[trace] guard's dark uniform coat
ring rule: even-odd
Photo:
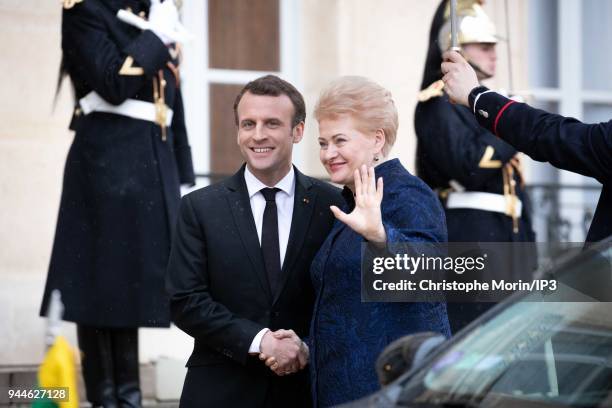
[[[93,90],[108,102],[117,106],[129,98],[153,103],[153,78],[159,78],[160,69],[166,82],[164,95],[166,105],[175,112],[163,140],[160,126],[154,122],[111,113],[94,112],[84,115],[79,108],[75,109],[71,127],[76,133],[66,161],[61,202],[55,238],[41,312],[45,313],[51,289],[60,289],[65,307],[64,319],[83,324],[100,327],[169,326],[169,307],[163,284],[163,278],[169,254],[171,233],[178,208],[181,183],[193,184],[194,178],[190,149],[186,133],[181,95],[178,85],[176,50],[165,46],[152,31],[142,31],[119,20],[116,16],[117,9],[129,7],[136,14],[146,15],[149,5],[146,1],[85,0],[62,12],[62,45],[65,67],[75,87],[77,101]]]
[[[587,242],[599,241],[612,234],[612,121],[596,124],[584,124],[575,119],[553,114],[534,108],[522,103],[516,103],[496,93],[488,93],[481,96],[478,101],[476,118],[481,125],[535,160],[549,162],[556,167],[592,177],[604,184],[594,217],[587,235]],[[474,101],[471,97],[470,102],[473,108]]]
[[[454,180],[467,190],[504,195],[503,167],[518,153],[514,148],[488,131],[479,126],[472,113],[465,107],[451,104],[445,94],[417,105],[415,116],[415,126],[418,139],[417,156],[418,175],[432,188],[442,193],[443,200],[445,190],[452,188],[449,181]],[[515,242],[534,241],[528,198],[523,188],[519,174],[516,169],[513,174],[516,197],[523,203],[522,215],[518,220],[518,232],[513,232],[513,220],[510,216],[497,212],[474,209],[461,208],[445,209],[450,242]]]
[[[477,191],[504,195],[503,167],[516,153],[515,149],[478,125],[473,115],[467,108],[450,104],[445,95],[418,104],[415,116],[415,125],[418,137],[417,158],[418,175],[432,188],[440,192],[448,190],[450,180],[454,180],[461,184],[467,191]],[[516,173],[514,174],[516,197],[523,203],[522,215],[514,221],[510,216],[497,212],[468,208],[445,208],[449,242],[527,242],[536,240],[532,229],[528,198],[521,185],[521,181]],[[486,303],[458,303],[450,302],[447,307],[452,332],[455,333],[488,309],[490,305]],[[514,254],[503,250],[491,256],[491,262],[499,262],[504,265],[504,270],[512,270],[522,275],[535,268],[534,259],[523,258],[524,252],[519,250]],[[482,162],[487,161],[501,164],[494,168],[482,167]],[[518,232],[514,231],[513,222],[517,222]],[[486,158],[492,153],[492,157]]]

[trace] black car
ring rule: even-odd
[[[342,406],[351,407],[564,407],[612,407],[612,303],[594,300],[612,298],[612,237],[557,263],[557,266],[539,274],[547,279],[559,279],[559,288],[555,291],[544,291],[516,294],[502,302],[446,342],[435,334],[407,336],[385,350],[387,359],[401,356],[406,372],[373,395]],[[379,377],[383,378],[385,369],[392,371],[391,364],[379,358]]]

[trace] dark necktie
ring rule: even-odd
[[[280,282],[281,268],[279,243],[278,228],[278,223],[277,208],[275,199],[276,193],[281,190],[277,188],[264,188],[260,190],[266,201],[266,205],[263,216],[263,220],[261,242],[261,246],[267,274],[272,294],[276,294]]]

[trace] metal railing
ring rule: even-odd
[[[574,185],[551,183],[544,184],[529,184],[525,186],[531,201],[532,218],[538,241],[551,242],[571,242],[584,241],[593,218],[601,187],[597,185]]]

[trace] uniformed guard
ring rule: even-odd
[[[41,312],[46,313],[50,292],[59,288],[65,307],[64,319],[76,323],[87,397],[93,406],[116,407],[139,407],[141,403],[138,369],[138,327],[168,327],[170,322],[169,307],[163,281],[170,248],[171,235],[180,197],[180,184],[194,185],[194,176],[190,147],[187,140],[178,70],[181,50],[175,41],[182,33],[174,0],[64,0],[62,22],[62,71],[69,75],[76,95],[76,103],[70,128],[76,132],[66,161],[58,220]],[[117,16],[119,9],[127,13],[121,20]],[[134,24],[151,28],[143,31]]]
[[[527,242],[535,239],[531,224],[528,199],[525,193],[520,164],[516,150],[479,125],[471,112],[463,106],[451,104],[445,92],[440,67],[443,52],[451,47],[451,21],[448,1],[442,1],[435,14],[430,33],[430,42],[419,100],[415,114],[415,128],[418,140],[416,165],[418,174],[433,189],[437,191],[445,207],[449,242]],[[457,40],[461,50],[477,73],[479,80],[489,79],[496,74],[496,44],[498,40],[494,25],[485,13],[480,1],[471,0],[463,1],[459,0],[457,6]],[[452,331],[456,332],[488,308],[488,303],[449,303],[448,310]],[[525,268],[524,264],[508,254],[503,254],[503,263],[516,263],[516,268]]]

